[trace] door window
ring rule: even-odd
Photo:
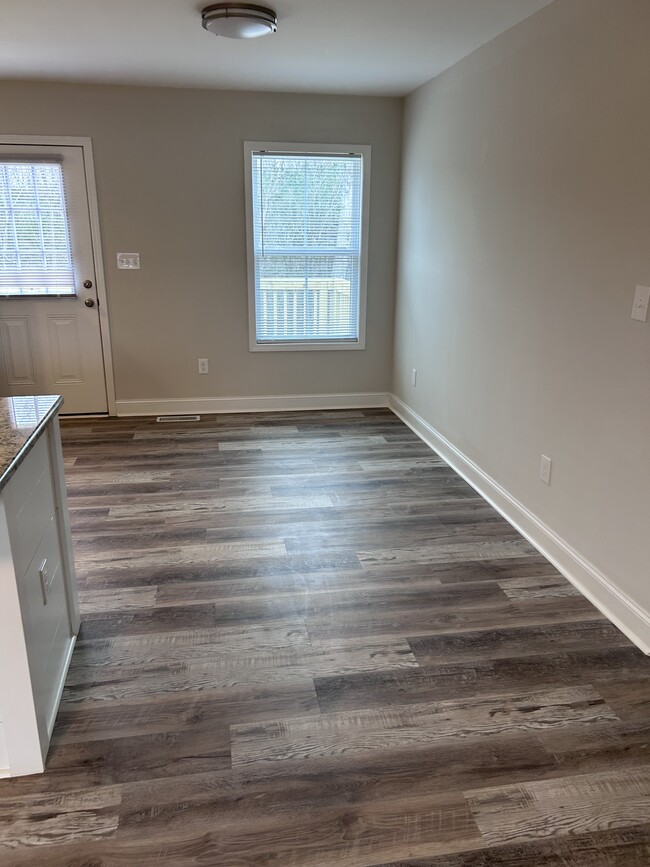
[[[54,161],[2,161],[0,165],[0,296],[11,297],[22,296],[75,295],[75,286],[62,164]]]

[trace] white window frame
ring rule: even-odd
[[[0,166],[21,166],[31,171],[34,197],[25,208],[37,219],[39,247],[32,247],[30,252],[33,256],[37,249],[41,260],[39,265],[23,266],[23,251],[20,244],[20,231],[15,221],[21,207],[14,207],[11,182],[7,177],[8,183],[6,211],[10,221],[14,223],[13,246],[9,240],[10,251],[12,246],[16,258],[15,265],[0,270],[0,299],[28,298],[39,299],[51,297],[74,298],[77,294],[75,282],[72,239],[70,229],[70,213],[75,197],[65,176],[63,159],[58,154],[47,154],[27,156],[0,155]],[[36,186],[35,170],[41,167],[57,170],[58,191],[61,197],[57,205],[53,205],[51,200],[42,207],[38,190]],[[45,238],[41,211],[57,211],[61,222],[58,249],[48,248]],[[67,257],[67,266],[60,263],[54,268],[48,260],[48,253],[60,256],[65,253]],[[61,243],[65,237],[65,250]],[[84,187],[84,199],[87,193]]]
[[[367,145],[261,142],[245,141],[244,146],[244,160],[248,287],[249,349],[253,352],[284,351],[344,351],[365,349],[367,289],[369,222],[371,147]],[[255,255],[254,251],[252,177],[252,153],[265,150],[273,152],[326,155],[357,154],[362,156],[361,247],[359,285],[359,321],[358,340],[331,340],[281,341],[258,343],[256,331]]]

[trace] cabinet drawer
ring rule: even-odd
[[[18,577],[24,575],[55,513],[55,498],[46,439],[44,435],[8,483],[5,496],[10,529],[12,550],[15,570]]]

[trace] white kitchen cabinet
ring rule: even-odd
[[[19,776],[43,771],[66,674],[80,622],[66,498],[57,410],[63,401],[57,396],[0,398],[0,776]]]

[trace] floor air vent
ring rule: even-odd
[[[156,422],[161,423],[184,422],[189,422],[200,421],[201,415],[163,415],[156,417]]]

